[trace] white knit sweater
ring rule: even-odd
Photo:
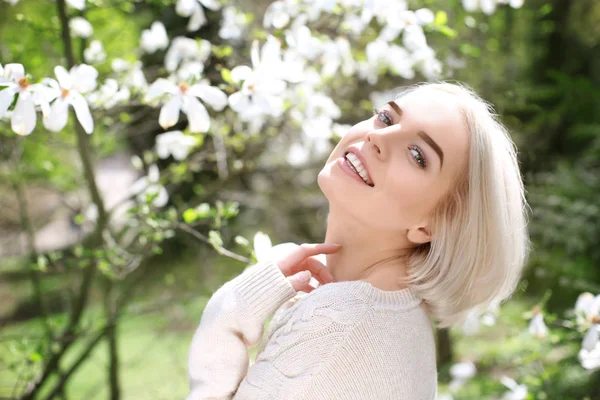
[[[318,399],[337,400],[434,400],[437,395],[437,375],[435,345],[432,324],[420,300],[411,289],[384,291],[364,281],[333,282],[321,286],[300,298],[274,262],[267,260],[255,264],[217,290],[209,300],[192,341],[188,360],[190,392],[185,400],[314,400]],[[258,343],[259,347],[255,363],[250,362],[248,348]],[[264,322],[274,314],[268,332],[263,338]]]

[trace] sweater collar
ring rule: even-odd
[[[410,287],[398,290],[389,291],[380,289],[365,281],[355,280],[357,281],[349,281],[333,282],[326,284],[332,289],[336,288],[348,293],[351,293],[375,305],[394,306],[414,306],[419,304],[422,300],[417,295],[415,291]]]

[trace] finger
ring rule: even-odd
[[[342,246],[335,244],[308,244],[304,243],[293,250],[278,264],[282,270],[291,270],[295,266],[311,256],[321,254],[331,254],[340,250]]]
[[[304,262],[299,265],[298,271],[303,270],[309,270],[314,278],[318,280],[321,285],[335,281],[332,275],[327,266],[322,263],[318,260],[313,257],[308,257]]]
[[[310,271],[305,270],[298,273],[287,278],[290,283],[296,292],[301,290],[305,291],[306,287],[310,281],[311,275]]]

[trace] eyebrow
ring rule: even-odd
[[[440,159],[440,170],[443,164],[444,154],[440,147],[428,134],[423,131],[420,131],[416,134],[420,137],[436,152]],[[390,101],[386,103],[394,109],[399,116],[403,116],[403,111],[398,104],[393,101]]]

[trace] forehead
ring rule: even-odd
[[[468,131],[463,118],[458,99],[455,95],[444,91],[430,88],[420,88],[395,100],[402,110],[401,125],[410,131],[425,131],[442,149],[448,162],[452,159],[457,164],[467,153],[469,138]]]

